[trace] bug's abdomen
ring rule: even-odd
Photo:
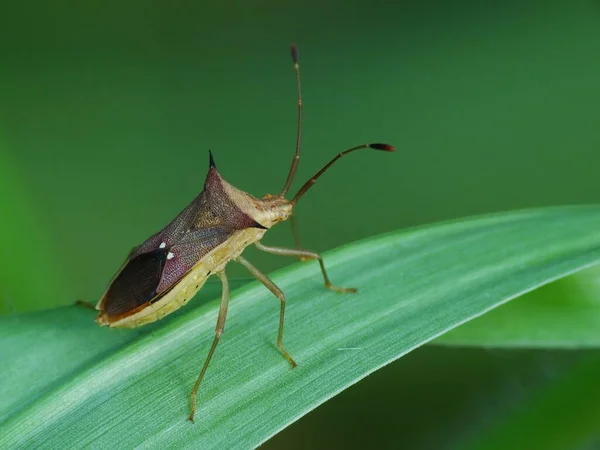
[[[176,285],[169,291],[161,297],[152,302],[147,304],[134,313],[113,322],[107,323],[110,327],[123,328],[134,328],[159,320],[188,303],[202,287],[212,272],[206,265],[201,262]]]
[[[168,291],[161,296],[145,303],[123,315],[111,316],[102,310],[97,318],[98,324],[121,328],[135,328],[160,319],[184,305],[201,289],[208,277],[223,270],[227,263],[241,254],[246,247],[261,238],[266,230],[256,229],[246,229],[234,233],[229,240],[216,248],[203,257],[184,277]]]

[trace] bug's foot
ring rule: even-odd
[[[189,421],[192,423],[194,423],[194,419],[196,408],[196,396],[194,392],[191,396],[191,406],[190,413],[188,417],[188,421]]]
[[[291,368],[293,368],[297,367],[297,364],[291,356],[283,346],[283,344],[279,343],[278,342],[277,346],[284,357],[288,362],[290,364]]]
[[[327,288],[334,291],[342,293],[356,293],[359,291],[355,288],[344,288],[333,286],[330,284],[326,284],[326,288]]]

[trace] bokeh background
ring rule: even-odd
[[[294,149],[296,113],[295,84],[288,46],[292,41],[299,45],[305,110],[303,149],[296,187],[337,152],[364,142],[390,142],[399,149],[395,154],[362,152],[349,156],[325,175],[296,208],[303,246],[321,251],[382,232],[481,213],[548,205],[600,202],[597,169],[600,158],[600,3],[593,1],[358,1],[308,1],[152,2],[130,1],[77,2],[69,1],[16,3],[4,7],[0,22],[0,311],[4,315],[69,304],[76,299],[95,301],[131,248],[162,227],[201,190],[208,165],[208,149],[212,149],[221,174],[232,184],[256,195],[281,190]],[[373,375],[309,415],[268,443],[266,448],[327,448],[331,445],[386,443],[387,448],[440,448],[451,445],[447,432],[466,437],[483,431],[495,418],[514,411],[549,379],[589,356],[589,352],[467,350],[425,347]],[[248,258],[267,272],[292,262],[249,249]],[[286,223],[269,233],[265,243],[284,246],[293,243]],[[231,267],[231,276],[247,276],[240,267]]]

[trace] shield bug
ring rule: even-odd
[[[297,48],[292,44],[291,52],[296,78],[298,115],[296,148],[290,169],[282,191],[275,195],[268,194],[258,199],[234,187],[220,176],[210,151],[209,168],[203,191],[166,227],[132,250],[96,306],[99,311],[96,320],[99,325],[122,328],[134,328],[160,319],[184,305],[200,290],[209,276],[216,275],[222,280],[222,297],[213,342],[192,390],[189,420],[193,421],[196,405],[196,394],[224,329],[229,300],[229,290],[225,267],[232,260],[241,264],[280,300],[280,315],[276,346],[291,366],[295,367],[296,363],[283,345],[283,334],[286,299],[281,289],[262,272],[240,255],[252,243],[260,250],[273,254],[318,261],[326,288],[341,292],[357,292],[352,288],[339,288],[331,285],[322,257],[317,253],[297,248],[291,249],[265,246],[260,242],[263,235],[276,224],[291,217],[293,226],[292,209],[322,174],[344,155],[363,148],[392,152],[394,147],[387,144],[364,144],[345,150],[338,154],[302,186],[291,200],[285,198],[292,183],[299,163],[302,122],[302,101]],[[297,244],[296,227],[292,226]]]

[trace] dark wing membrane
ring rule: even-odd
[[[104,309],[109,316],[113,316],[126,313],[134,310],[138,307],[151,301],[156,295],[156,287],[159,283],[166,263],[169,250],[165,248],[156,250],[138,255],[132,258],[118,274],[113,281],[105,295],[104,302]]]

